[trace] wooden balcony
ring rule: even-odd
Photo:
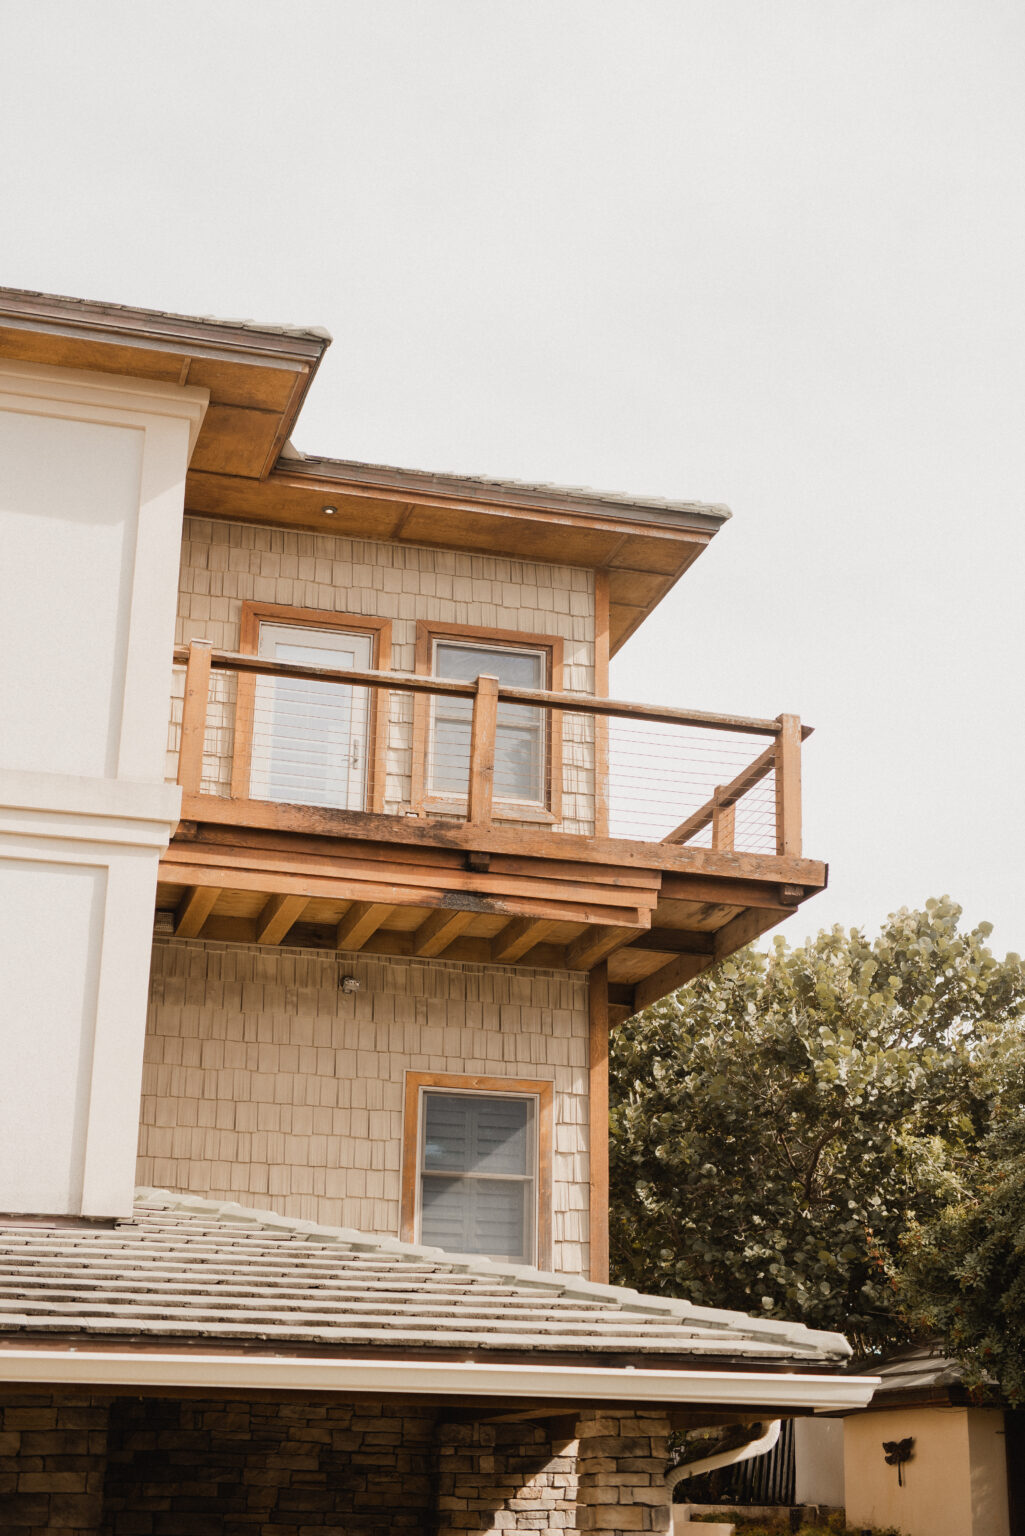
[[[611,1004],[622,1014],[646,1006],[766,931],[827,882],[825,864],[802,857],[800,765],[803,730],[795,716],[759,719],[653,707],[577,694],[500,686],[492,676],[462,683],[398,672],[331,669],[214,650],[197,641],[174,654],[184,675],[172,723],[183,817],[162,864],[157,902],[161,926],[177,935],[479,962],[588,970],[607,962]]]

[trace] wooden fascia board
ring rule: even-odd
[[[500,827],[472,828],[453,822],[395,817],[385,814],[290,806],[283,803],[256,801],[239,802],[215,795],[184,795],[180,822],[188,831],[181,841],[193,841],[197,833],[190,824],[230,827],[263,828],[320,837],[507,855],[616,866],[624,871],[647,870],[714,880],[799,885],[810,891],[825,888],[828,868],[822,861],[787,856],[739,853],[618,839],[599,839],[560,833],[538,832],[539,847],[532,847],[522,829]],[[734,905],[745,905],[742,885],[737,885]],[[672,894],[686,899],[682,886]]]

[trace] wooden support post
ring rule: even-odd
[[[278,893],[270,896],[256,920],[255,935],[258,944],[275,945],[281,943],[308,903],[308,898],[303,895],[294,895]]]
[[[713,795],[711,848],[716,851],[733,851],[735,834],[735,801],[724,802],[728,790],[723,786],[717,786]]]
[[[477,679],[472,714],[467,821],[474,826],[485,827],[491,824],[494,787],[495,747],[499,683],[497,677],[482,673]]]
[[[801,815],[801,754],[802,732],[798,716],[784,714],[778,717],[781,728],[776,747],[776,811],[777,855],[800,857],[802,842]]]
[[[610,609],[609,572],[605,569],[597,569],[594,578],[594,692],[596,696],[607,697],[609,686],[610,629]],[[610,723],[608,717],[595,715],[594,720],[594,831],[595,837],[608,837],[610,780],[609,741]]]
[[[199,793],[201,784],[206,720],[208,704],[212,648],[212,643],[194,639],[189,644],[178,764],[177,781],[185,793]]]
[[[335,937],[335,948],[356,951],[360,950],[394,910],[393,905],[356,900],[338,922]]]
[[[609,1276],[609,1070],[608,1065],[609,1033],[608,971],[607,962],[601,962],[590,972],[588,993],[589,1005],[589,1252],[589,1276],[592,1281],[608,1284]]]

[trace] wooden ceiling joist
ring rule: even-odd
[[[567,967],[572,970],[589,971],[621,946],[628,944],[637,936],[637,928],[602,925],[595,925],[590,927],[567,947],[566,956]]]
[[[174,935],[181,938],[193,938],[198,936],[222,892],[219,886],[191,886],[186,892],[175,914]]]
[[[415,932],[413,940],[413,954],[420,958],[437,957],[469,926],[476,914],[472,911],[441,909],[432,913]]]
[[[256,943],[268,945],[276,945],[281,943],[308,903],[308,898],[304,895],[277,893],[268,898],[256,921]]]
[[[380,928],[395,909],[394,904],[355,901],[339,922],[335,934],[335,947],[341,950],[360,951],[369,938]]]
[[[510,964],[514,963],[543,941],[557,924],[552,920],[524,917],[511,920],[492,941],[491,948],[492,961],[497,964]]]

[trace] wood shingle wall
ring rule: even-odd
[[[421,620],[560,637],[564,643],[564,689],[591,693],[594,688],[594,576],[585,569],[301,532],[187,517],[184,524],[176,644],[204,638],[220,649],[238,650],[243,600],[392,620],[392,669],[414,672],[416,623]],[[564,722],[563,830],[585,834],[593,831],[593,720],[573,715]],[[216,673],[212,681],[203,792],[229,794],[234,728],[235,677]],[[410,695],[391,696],[385,809],[398,810],[409,800],[411,780],[412,706]],[[167,776],[175,779],[184,679],[180,672],[173,678]]]
[[[208,941],[156,941],[142,1094],[138,1183],[183,1191],[369,1232],[398,1235],[404,1073],[410,1071],[548,1080],[554,1084],[553,1193],[553,1268],[564,1273],[588,1274],[587,980],[576,974],[373,956],[230,945]],[[360,991],[342,994],[338,978],[349,973],[359,979]]]

